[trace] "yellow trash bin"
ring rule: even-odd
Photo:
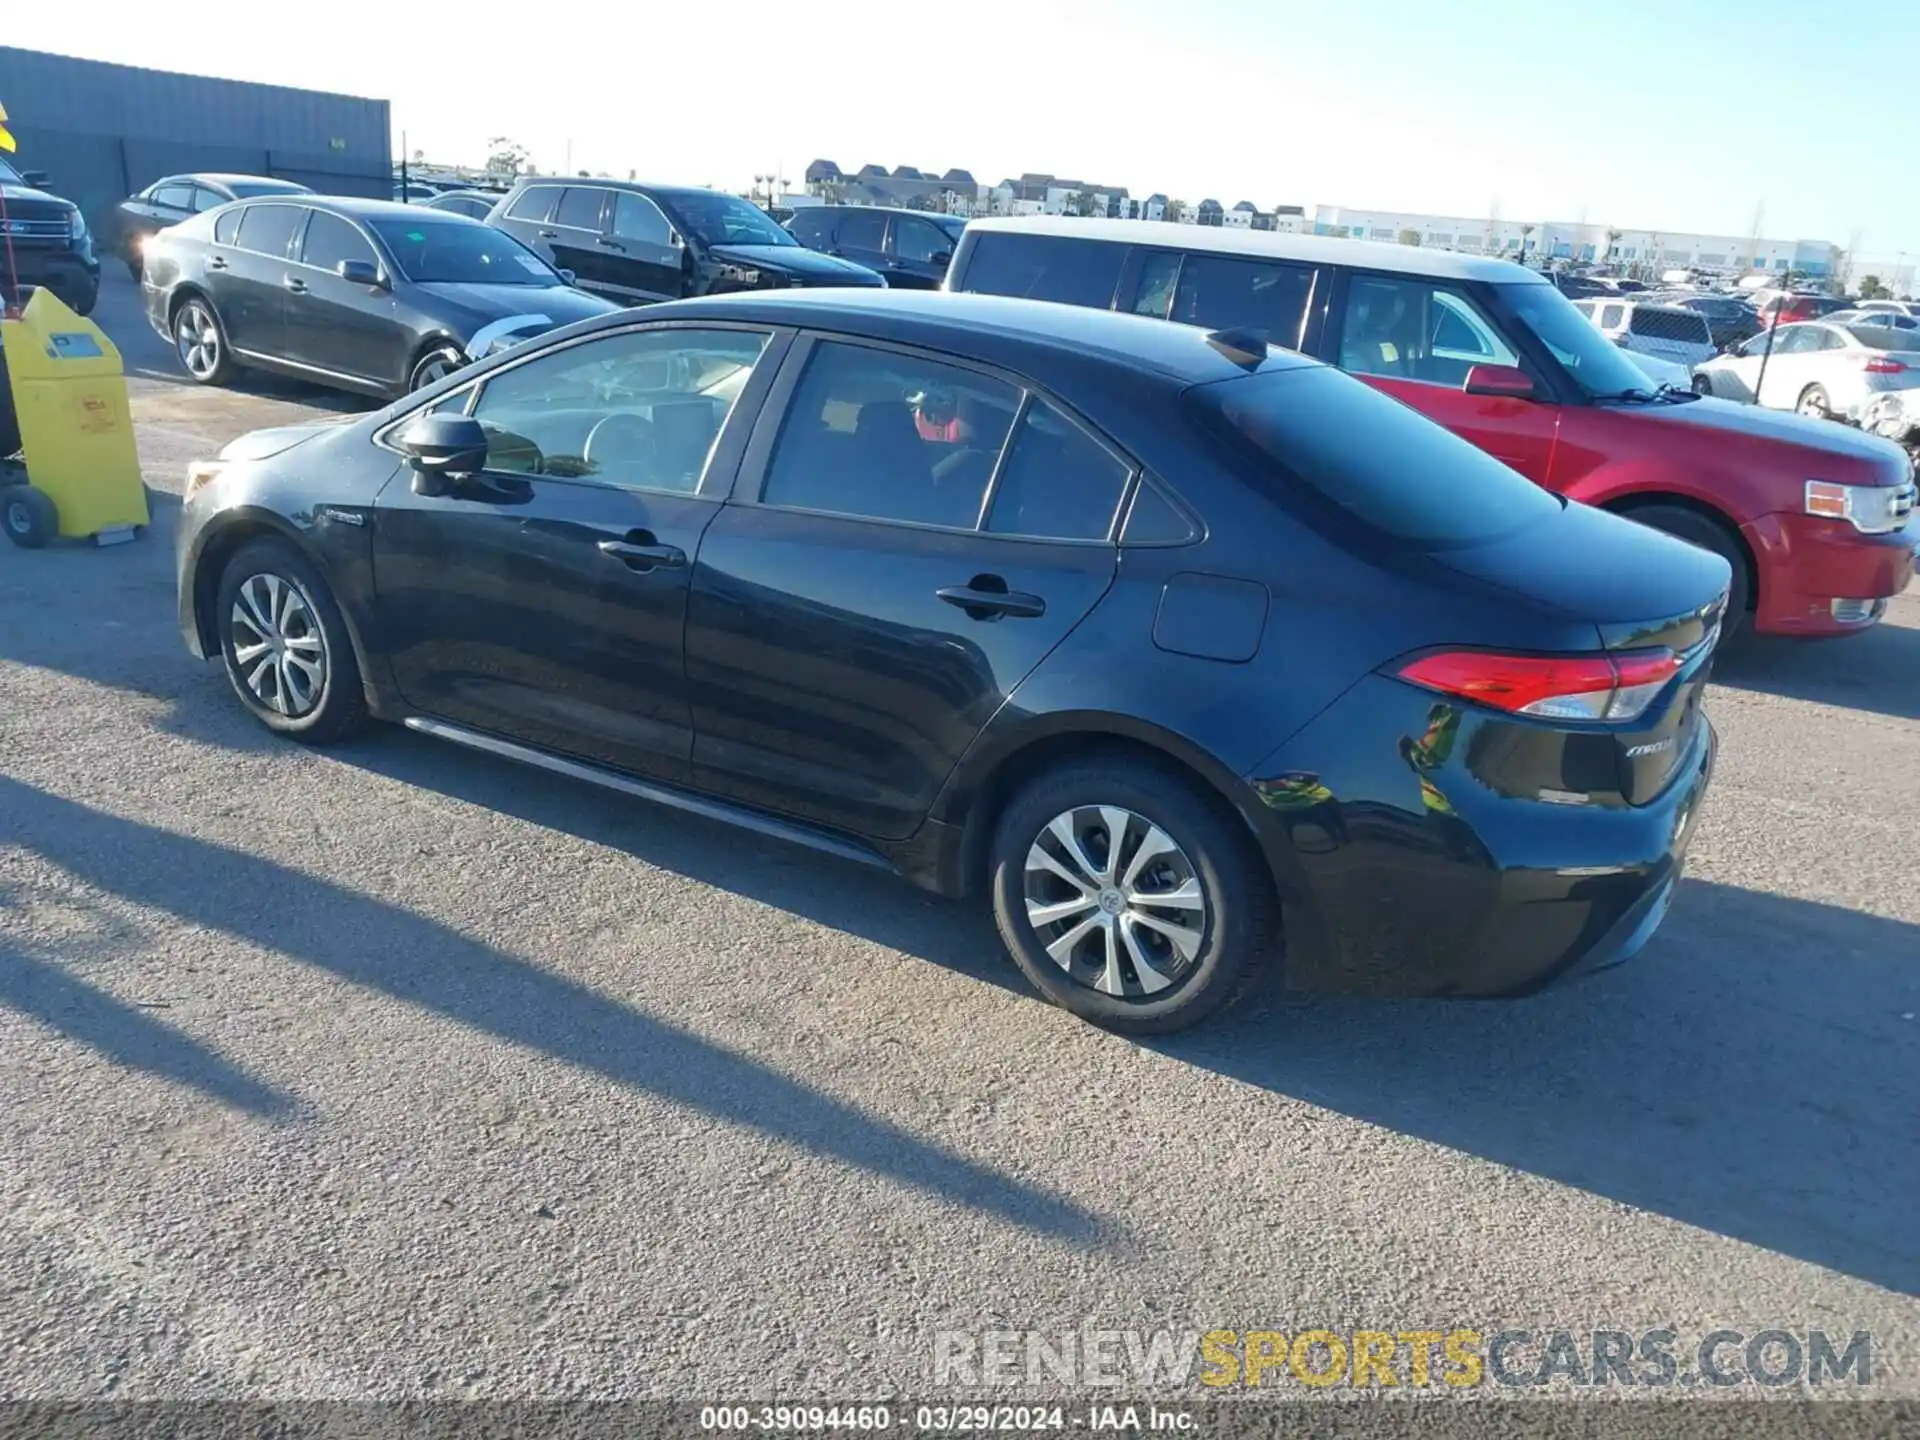
[[[0,518],[11,539],[28,546],[42,545],[55,536],[95,539],[100,545],[133,538],[150,520],[132,427],[121,356],[106,335],[43,288],[34,292],[18,319],[0,319],[0,334],[26,468],[26,484],[0,488]]]

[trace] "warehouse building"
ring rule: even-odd
[[[262,174],[293,180],[325,192],[383,197],[391,194],[390,106],[386,101],[130,67],[0,46],[0,97],[18,144],[17,166],[47,172],[54,190],[80,205],[99,234],[120,200],[165,175],[193,171]]]

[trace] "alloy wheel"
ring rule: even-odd
[[[419,391],[436,383],[452,373],[456,366],[444,350],[433,355],[420,365],[413,376],[412,391]]]
[[[1824,395],[1816,389],[1802,395],[1796,408],[1801,415],[1816,418],[1825,418],[1830,414]]]
[[[311,713],[325,693],[329,661],[325,639],[306,596],[288,580],[274,574],[254,574],[239,585],[230,616],[231,648],[236,671],[260,705],[290,719]]]
[[[176,342],[180,359],[187,370],[198,379],[207,379],[219,369],[221,355],[219,329],[210,312],[199,303],[191,303],[183,310],[176,325]]]
[[[1075,983],[1120,999],[1144,999],[1161,994],[1192,976],[1206,934],[1209,915],[1206,896],[1195,867],[1181,847],[1153,821],[1122,806],[1080,806],[1057,815],[1034,837],[1024,864],[1025,915],[1046,952]]]

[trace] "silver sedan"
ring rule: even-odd
[[[1694,388],[1698,393],[1760,404],[1819,417],[1845,416],[1855,413],[1878,393],[1906,390],[1920,385],[1920,332],[1883,325],[1845,325],[1826,321],[1784,325],[1771,332],[1772,354],[1768,355],[1769,333],[1765,331],[1731,350],[1693,368]]]

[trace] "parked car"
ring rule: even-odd
[[[1704,293],[1671,295],[1655,295],[1647,297],[1660,303],[1695,311],[1704,317],[1708,324],[1711,342],[1717,350],[1724,350],[1739,344],[1756,333],[1760,327],[1758,314],[1754,307],[1736,296]]]
[[[1747,618],[1759,631],[1803,635],[1845,634],[1876,622],[1913,575],[1908,466],[1898,447],[1843,427],[1659,390],[1542,276],[1509,262],[1384,243],[1144,222],[1033,217],[970,222],[949,273],[947,289],[1017,295],[1145,314],[1215,328],[1244,326],[1357,374],[1559,494],[1624,514],[1712,549],[1735,567],[1733,625]],[[1808,494],[1810,477],[1849,495],[1845,517]]]
[[[507,334],[528,335],[617,308],[580,290],[509,235],[455,213],[382,201],[305,195],[296,199],[244,201],[201,214],[153,237],[146,246],[143,288],[148,317],[154,329],[173,343],[185,371],[199,384],[222,385],[240,368],[257,368],[382,397],[398,396],[434,383]]]
[[[189,174],[164,177],[119,204],[115,250],[135,280],[141,278],[143,248],[152,235],[195,215],[238,199],[313,193],[307,186],[273,177],[227,174]]]
[[[402,182],[396,177],[392,185],[392,200],[401,203],[426,204],[444,192],[441,187],[420,181]]]
[[[97,302],[101,267],[85,217],[78,206],[48,190],[49,178],[39,171],[21,172],[0,157],[0,199],[4,199],[7,216],[6,249],[0,252],[0,297],[12,298],[27,287],[46,288],[81,317],[91,313]]]
[[[269,730],[315,744],[347,736],[369,716],[875,866],[992,908],[1013,961],[1047,998],[1100,1024],[1160,1031],[1196,1022],[1251,983],[1284,929],[1290,983],[1433,996],[1510,994],[1618,962],[1641,947],[1666,914],[1713,763],[1715,738],[1700,706],[1731,572],[1720,558],[1592,508],[1564,505],[1465,443],[1336,370],[1240,336],[1002,299],[849,291],[721,296],[604,317],[537,339],[373,417],[247,436],[192,476],[179,525],[179,617],[190,650],[222,661],[241,705]]]
[[[890,287],[934,289],[940,286],[966,223],[959,217],[882,207],[823,205],[799,209],[785,224],[790,233],[811,249],[848,259],[881,273]]]
[[[1920,480],[1920,388],[1901,391],[1876,392],[1853,412],[1850,419],[1866,432],[1886,438],[1900,445],[1910,457],[1916,478]]]
[[[1826,321],[1780,326],[1773,332],[1770,356],[1765,332],[1735,350],[1695,369],[1696,381],[1704,383],[1701,393],[1745,401],[1823,419],[1850,414],[1877,392],[1909,389],[1920,384],[1920,333],[1882,325],[1847,326]]]
[[[417,202],[428,208],[441,209],[484,221],[501,198],[498,193],[473,190],[454,190],[441,192],[428,199]]]
[[[1875,299],[1854,301],[1851,307],[1857,311],[1886,313],[1913,318],[1920,318],[1920,302],[1888,299]]]
[[[574,271],[582,288],[628,305],[740,290],[833,286],[883,286],[882,277],[866,267],[809,250],[757,206],[722,192],[615,181],[572,182],[552,179],[523,179],[496,205],[487,223],[506,231],[557,266]]]
[[[1839,298],[1816,294],[1771,292],[1756,303],[1756,314],[1760,329],[1765,329],[1777,324],[1798,323],[1820,319],[1849,307],[1849,302]]]
[[[1719,348],[1714,344],[1707,317],[1693,310],[1671,305],[1623,300],[1586,300],[1575,302],[1574,308],[1587,317],[1608,340],[1624,349],[1646,353],[1675,364],[1691,367],[1713,357]]]
[[[1869,310],[1856,308],[1836,312],[1824,318],[1826,323],[1850,327],[1863,326],[1888,328],[1900,331],[1920,331],[1920,320],[1905,314],[1879,310]]]

